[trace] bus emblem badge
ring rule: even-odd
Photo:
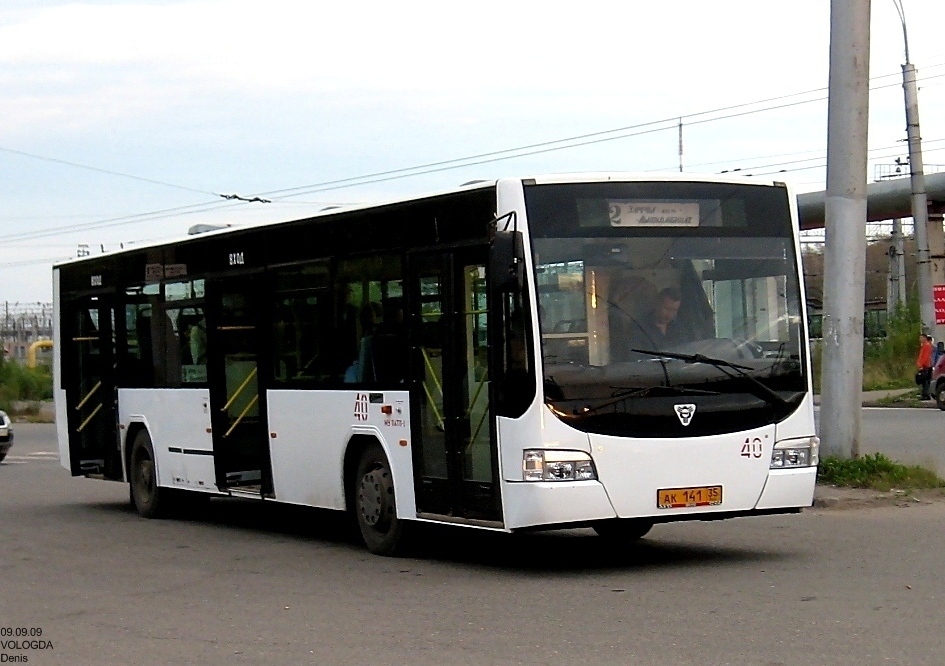
[[[680,423],[684,426],[688,426],[690,423],[696,410],[696,404],[678,404],[674,405],[674,409],[679,419]]]

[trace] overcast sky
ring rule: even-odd
[[[801,191],[824,188],[830,0],[679,0],[564,3],[478,0],[474,3],[424,2],[163,1],[104,0],[85,2],[2,0],[0,20],[0,303],[51,300],[51,262],[74,256],[81,242],[97,252],[124,244],[179,236],[195,223],[252,223],[300,218],[331,204],[373,201],[443,190],[472,179],[559,172],[679,170],[678,123],[683,122],[684,170],[708,174],[732,169],[796,183]],[[892,0],[872,0],[870,169],[907,155],[901,81],[903,30]],[[905,0],[911,60],[918,69],[922,134],[928,172],[945,161],[945,1]],[[272,199],[267,204],[226,201],[220,194]],[[370,175],[435,165],[376,177]]]

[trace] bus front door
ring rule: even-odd
[[[413,354],[412,413],[420,415],[414,420],[413,431],[416,504],[419,514],[501,523],[502,516],[498,485],[498,459],[490,400],[488,365],[488,303],[486,284],[487,249],[464,249],[444,253],[412,255],[410,259],[410,303],[413,334]]]
[[[207,354],[213,447],[217,487],[238,494],[250,494],[265,497],[273,494],[264,398],[260,387],[258,362],[260,339],[258,316],[261,310],[258,296],[259,275],[207,281],[208,327]]]
[[[76,301],[63,320],[65,343],[63,349],[63,382],[67,398],[71,474],[97,476],[115,480],[123,478],[117,422],[115,368],[115,336],[112,304],[107,296],[90,296]]]

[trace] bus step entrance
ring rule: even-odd
[[[273,499],[274,495],[271,493],[263,493],[262,487],[259,483],[254,485],[243,485],[236,487],[231,487],[226,490],[232,497],[243,497],[257,499]]]

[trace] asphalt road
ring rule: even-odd
[[[588,664],[718,665],[723,664],[945,664],[942,619],[945,579],[941,574],[945,544],[945,504],[842,510],[809,510],[800,515],[658,526],[633,551],[613,552],[588,530],[509,536],[443,529],[427,532],[431,543],[413,559],[373,557],[346,539],[344,525],[330,514],[231,500],[214,500],[203,517],[149,522],[130,512],[125,485],[69,477],[55,459],[52,426],[20,426],[10,460],[0,466],[0,632],[32,631],[34,644],[12,649],[0,635],[0,654],[28,657],[28,664]]]
[[[864,408],[862,412],[860,454],[884,453],[894,460],[909,464],[919,464],[935,470],[941,475],[945,475],[945,412],[934,408],[890,409],[892,408]],[[819,409],[816,414],[819,423]]]

